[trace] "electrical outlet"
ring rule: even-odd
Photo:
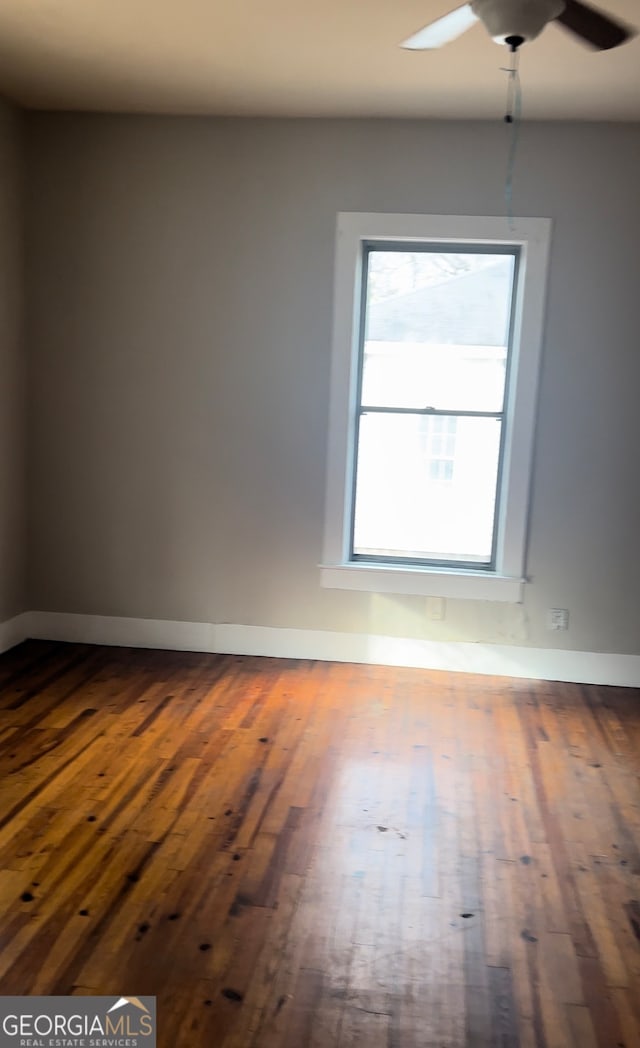
[[[432,621],[441,621],[445,619],[446,604],[444,597],[428,596],[426,603],[427,618]]]
[[[551,608],[553,609],[548,609],[547,616],[547,629],[554,631],[563,631],[568,630],[569,620],[569,613],[568,609]]]

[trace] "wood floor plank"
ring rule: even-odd
[[[156,994],[161,1048],[571,1048],[633,1048],[640,1040],[640,691],[379,667],[28,642],[0,658],[0,994]]]

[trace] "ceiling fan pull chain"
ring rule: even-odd
[[[508,74],[506,114],[504,119],[510,129],[510,140],[504,191],[507,217],[511,231],[515,226],[515,222],[513,210],[513,181],[521,119],[522,105],[522,91],[519,73],[519,51],[514,47],[511,52],[511,62],[509,67],[501,67]]]
[[[516,86],[519,82],[519,51],[516,47],[512,47],[510,53],[510,65],[500,69],[508,74],[506,114],[504,118],[505,122],[510,124],[514,122],[514,117],[516,93]]]

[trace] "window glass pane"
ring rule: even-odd
[[[495,500],[499,459],[501,422],[495,419],[460,417],[441,417],[377,413],[362,415],[359,433],[354,531],[354,554],[363,556],[396,557],[488,564],[491,560]],[[437,428],[446,428],[448,443],[443,447]]]
[[[430,407],[445,410],[501,411],[503,406],[515,255],[505,254],[372,250],[368,252],[362,397],[364,406]]]

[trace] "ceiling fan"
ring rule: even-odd
[[[596,50],[605,50],[617,47],[635,35],[635,30],[621,23],[581,0],[471,0],[469,2],[431,23],[403,42],[400,46],[412,50],[426,50],[440,47],[461,35],[478,21],[482,22],[495,42],[508,45],[515,52],[520,45],[537,37],[549,22],[554,21],[577,36],[582,42]]]

